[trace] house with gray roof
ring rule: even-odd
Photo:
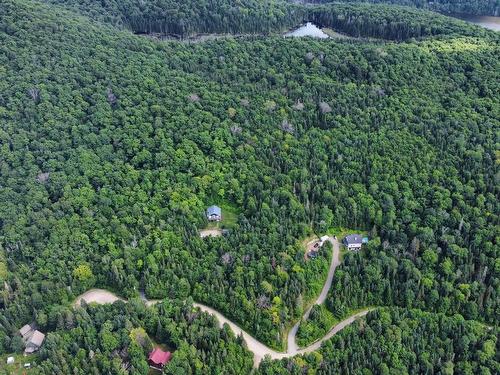
[[[26,342],[29,338],[33,332],[33,328],[29,324],[25,324],[19,331],[20,334]]]
[[[25,353],[29,354],[39,350],[45,338],[45,335],[41,332],[37,330],[35,330],[32,335],[26,343]]]
[[[356,251],[360,249],[361,249],[363,241],[362,240],[362,236],[358,234],[353,234],[346,236],[343,241],[345,246],[350,250]]]
[[[209,206],[206,212],[207,218],[210,221],[221,221],[222,219],[222,212],[221,208],[215,205]]]
[[[28,324],[20,328],[19,332],[23,339],[25,346],[25,353],[30,354],[34,352],[39,350],[46,336],[40,331],[34,329],[32,325]]]

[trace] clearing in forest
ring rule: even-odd
[[[217,237],[222,235],[224,230],[234,228],[237,222],[239,212],[237,208],[228,204],[223,204],[220,206],[222,213],[222,219],[219,221],[209,221],[206,227],[200,230],[200,238],[211,237]]]
[[[201,238],[210,237],[217,237],[222,235],[222,230],[219,228],[214,228],[210,229],[204,229],[200,230],[200,236]]]

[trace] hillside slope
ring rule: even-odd
[[[479,29],[458,20],[425,10],[408,7],[381,4],[375,5],[352,2],[322,2],[318,4],[287,2],[283,0],[267,0],[263,1],[249,0],[235,2],[224,0],[201,1],[151,0],[136,1],[110,0],[104,2],[65,0],[43,0],[50,3],[57,4],[89,17],[93,20],[122,29],[127,29],[135,33],[182,38],[208,33],[228,33],[242,35],[262,35],[277,34],[297,26],[306,21],[312,21],[322,27],[330,27],[351,36],[373,37],[394,40],[405,40],[429,35],[458,34],[477,35],[482,33]]]
[[[413,307],[497,325],[499,312],[497,135],[500,125],[499,34],[469,27],[399,43],[385,41],[288,39],[275,37],[241,40],[229,39],[196,44],[155,42],[96,22],[56,6],[25,0],[0,0],[0,279],[3,289],[0,301],[0,354],[20,350],[14,332],[32,319],[47,333],[75,327],[70,305],[75,296],[94,286],[107,287],[128,298],[137,297],[142,289],[151,298],[169,298],[175,306],[148,320],[138,305],[113,322],[116,336],[140,320],[152,335],[188,352],[193,344],[198,362],[205,355],[223,364],[223,350],[200,352],[226,344],[245,360],[224,371],[244,371],[251,361],[229,334],[217,332],[210,342],[213,324],[200,317],[210,337],[198,340],[186,325],[195,319],[184,300],[190,297],[215,308],[268,345],[282,349],[287,329],[320,290],[330,260],[325,252],[313,261],[305,261],[301,239],[341,227],[370,232],[371,242],[361,254],[348,255],[336,274],[327,305],[339,317],[349,309],[373,305]],[[200,239],[198,230],[207,225],[203,210],[215,202],[233,214],[237,221],[227,237]],[[99,340],[107,341],[113,307],[102,308],[103,320],[98,322]],[[168,333],[155,323],[177,322]],[[112,353],[116,346],[102,344],[103,353]],[[48,348],[61,348],[63,343],[55,338]],[[79,347],[60,351],[76,354]]]
[[[381,3],[388,4],[394,4],[408,6],[414,6],[420,8],[428,9],[445,13],[457,13],[477,15],[488,15],[497,16],[500,12],[500,4],[499,0],[342,0],[342,2],[349,3],[372,3],[377,4]],[[310,3],[328,3],[332,0],[306,0]]]
[[[302,7],[289,4],[281,0],[246,0],[242,1],[218,0],[145,0],[141,1],[121,0],[110,0],[99,2],[88,0],[45,0],[46,2],[61,5],[78,12],[91,18],[116,27],[129,29],[137,33],[159,33],[180,36],[185,36],[197,33],[251,33],[266,34],[295,26],[301,22],[304,11]]]

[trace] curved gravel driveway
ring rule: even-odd
[[[279,359],[312,352],[318,350],[323,342],[329,339],[338,332],[347,326],[351,324],[357,319],[367,314],[371,309],[363,310],[343,320],[336,325],[322,338],[309,346],[305,348],[299,349],[296,343],[295,337],[301,320],[306,320],[310,313],[312,306],[306,311],[302,318],[292,328],[289,332],[287,340],[287,352],[279,352],[266,346],[216,310],[208,306],[198,303],[193,303],[193,305],[203,311],[213,315],[217,318],[221,327],[226,323],[236,335],[241,335],[244,339],[249,350],[254,353],[254,365],[257,366],[266,355],[273,359]],[[83,299],[88,303],[96,303],[101,304],[112,303],[119,300],[126,302],[126,300],[107,290],[101,289],[91,289],[79,296],[75,301],[74,306],[80,305]],[[336,268],[340,263],[339,258],[339,244],[336,239],[330,238],[329,240],[333,246],[332,258],[326,281],[321,292],[314,304],[320,304],[324,303],[326,299],[333,280],[333,276]],[[161,301],[159,300],[147,300],[142,292],[141,297],[148,307]]]

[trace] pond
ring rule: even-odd
[[[480,16],[461,14],[449,14],[449,16],[460,19],[482,26],[482,27],[496,31],[500,31],[500,17],[488,16]]]
[[[323,39],[329,38],[330,37],[319,28],[311,22],[307,22],[306,24],[296,29],[291,31],[284,34],[285,37],[306,37],[306,36]]]

